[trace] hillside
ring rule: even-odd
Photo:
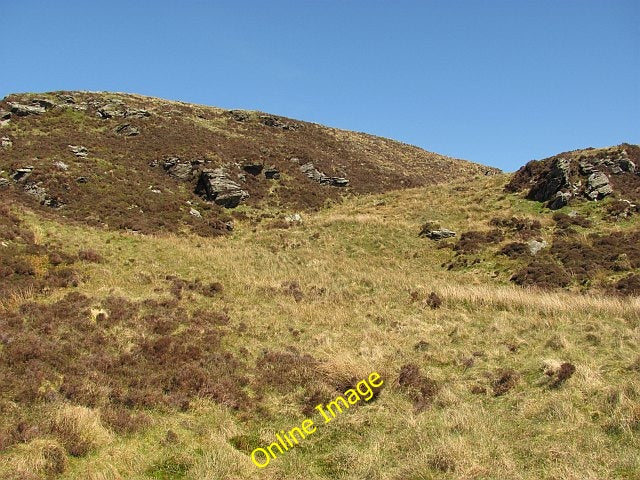
[[[145,232],[190,230],[204,236],[220,234],[228,230],[234,217],[242,217],[242,205],[260,206],[278,209],[315,209],[345,196],[388,191],[393,189],[436,184],[456,178],[471,179],[479,175],[497,173],[494,169],[428,152],[413,146],[365,134],[340,130],[254,111],[226,110],[128,94],[76,92],[10,95],[0,102],[2,145],[0,152],[0,185],[19,201],[45,205],[56,215],[91,225]]]
[[[12,143],[1,152],[5,175],[0,218],[0,479],[17,480],[373,479],[378,480],[475,479],[637,479],[640,471],[640,216],[631,198],[640,176],[612,169],[626,158],[636,166],[635,145],[571,152],[530,164],[512,176],[387,140],[276,117],[252,112],[231,112],[133,96],[69,92],[37,96],[40,102],[74,100],[63,107],[34,102],[35,96],[10,97],[1,104],[6,111],[19,101],[40,113],[12,114],[0,131]],[[260,468],[251,457],[311,419],[317,431],[281,452]],[[603,169],[612,191],[591,199],[583,175],[572,166],[581,161]],[[208,180],[236,183],[249,197],[228,188],[222,200],[241,199],[232,209],[206,200]],[[550,194],[572,192],[567,204],[550,210],[548,200],[530,194],[544,189]],[[121,138],[112,130],[127,122],[140,133]],[[310,178],[299,168],[310,161],[325,177]],[[343,408],[326,425],[323,419],[332,401]],[[108,108],[91,102],[105,97],[125,102]],[[36,186],[45,189],[44,202],[26,191]],[[265,178],[272,166],[280,178]],[[220,179],[222,165],[231,179]],[[198,228],[200,219],[212,229]]]

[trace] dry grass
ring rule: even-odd
[[[26,212],[20,215],[29,226],[38,225],[41,244],[56,243],[75,252],[92,248],[103,260],[76,264],[82,283],[13,302],[7,310],[15,310],[29,300],[37,301],[27,325],[41,312],[64,312],[51,334],[71,339],[86,355],[130,353],[129,364],[142,371],[122,377],[112,369],[101,393],[102,410],[55,397],[28,405],[0,394],[1,427],[12,431],[25,419],[42,429],[35,439],[15,442],[0,454],[0,477],[29,468],[39,479],[48,477],[44,451],[63,451],[61,479],[256,479],[260,478],[384,480],[500,478],[633,479],[640,473],[639,299],[519,288],[509,284],[499,256],[484,255],[477,267],[448,271],[442,267],[455,253],[417,235],[422,224],[432,218],[457,231],[487,230],[493,216],[541,218],[542,236],[556,223],[514,197],[500,197],[504,178],[487,178],[476,189],[449,183],[438,192],[422,189],[356,198],[304,218],[303,223],[283,230],[241,221],[231,237],[208,239],[178,235],[145,236],[60,224]],[[261,471],[251,463],[246,449],[272,441],[275,432],[293,426],[313,414],[313,405],[330,400],[373,370],[379,372],[386,385],[375,399],[348,411]],[[199,373],[231,382],[224,392],[243,393],[235,404],[180,383],[173,373],[192,366],[193,356],[165,355],[182,344],[200,348]],[[111,405],[109,390],[124,378],[134,379],[129,391],[154,391],[166,380],[189,403],[159,402],[142,409]],[[66,329],[81,326],[92,332],[90,344]],[[67,455],[73,444],[91,444],[85,456]],[[89,381],[92,361],[72,363],[87,369],[81,378]],[[201,288],[217,282],[223,286],[208,297]],[[73,297],[81,308],[64,300],[72,289],[87,297]],[[122,428],[129,418],[140,421],[137,429]],[[20,333],[20,323],[11,323],[11,332]],[[594,228],[603,227],[597,215]],[[432,291],[441,302],[430,301]]]

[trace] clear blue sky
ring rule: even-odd
[[[2,14],[0,96],[15,92],[68,89],[124,91],[229,108],[255,109],[338,127],[390,137],[433,151],[511,170],[530,160],[577,148],[617,144],[621,142],[640,143],[640,0],[511,1],[313,1],[297,0],[225,1],[155,0],[66,1],[0,0]]]

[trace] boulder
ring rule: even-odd
[[[202,218],[202,217],[201,213],[197,210],[193,208],[190,208],[189,213],[191,215],[197,218]]]
[[[563,158],[558,158],[553,163],[551,169],[548,174],[542,177],[531,189],[528,195],[528,199],[544,202],[552,199],[562,189],[570,188],[570,160]]]
[[[345,178],[341,177],[330,177],[320,171],[315,167],[313,163],[309,162],[299,167],[300,171],[312,180],[324,185],[327,185],[339,187],[343,187],[348,186],[349,180]]]
[[[207,200],[212,201],[227,208],[235,208],[249,196],[248,192],[242,189],[238,184],[231,180],[228,174],[221,168],[216,169],[206,170],[201,172],[196,188],[196,193],[205,197]]]
[[[244,122],[249,120],[250,116],[248,112],[240,110],[230,110],[224,113],[232,117],[235,121],[240,122]]]
[[[134,126],[128,123],[124,123],[126,124],[121,124],[116,127],[115,132],[116,134],[128,137],[129,136],[134,136],[139,135],[140,131]]]
[[[267,179],[279,179],[280,177],[280,172],[275,168],[274,167],[270,167],[264,171],[264,174]]]
[[[263,170],[264,166],[262,163],[256,162],[247,162],[242,165],[242,169],[246,172],[250,174],[255,176],[260,174]]]
[[[100,118],[105,119],[109,119],[117,117],[124,117],[124,112],[123,108],[119,105],[111,104],[107,104],[97,108],[97,113]]]
[[[64,171],[68,170],[69,166],[69,165],[61,161],[56,161],[55,163],[54,161],[54,166],[59,169]]]
[[[75,155],[76,156],[80,158],[84,158],[88,156],[88,151],[86,147],[82,146],[70,145],[68,145],[69,148]]]
[[[548,246],[547,242],[543,240],[538,240],[532,239],[527,242],[527,244],[529,251],[531,255],[535,255],[540,251]]]
[[[144,109],[135,109],[131,110],[126,110],[124,114],[124,117],[131,118],[143,118],[150,117],[151,113],[148,111]]]
[[[587,197],[592,200],[600,199],[614,192],[609,182],[607,175],[601,172],[593,172],[588,178],[585,192]]]
[[[48,100],[40,98],[36,99],[33,99],[31,104],[39,106],[45,109],[46,110],[54,107],[55,105],[54,103]]]
[[[31,174],[34,168],[33,166],[28,166],[17,169],[14,172],[11,176],[12,180],[16,182],[22,182],[27,180],[27,179]]]
[[[0,188],[4,188],[9,186],[10,185],[10,181],[8,179],[0,177]]]
[[[429,238],[433,240],[441,240],[447,238],[455,237],[456,233],[455,232],[445,228],[442,228],[434,230],[425,230],[424,228],[420,235]]]
[[[49,197],[45,189],[41,184],[41,182],[36,183],[30,183],[25,185],[24,190],[26,194],[35,198],[40,204],[54,208],[59,208],[63,206],[62,202],[55,198]]]
[[[552,200],[549,201],[547,205],[550,210],[556,210],[568,205],[570,198],[571,200],[572,194],[569,192],[565,192],[559,191]]]
[[[26,105],[18,103],[12,102],[8,102],[8,106],[10,107],[12,113],[18,116],[38,115],[46,112],[45,108],[39,105]]]
[[[11,148],[13,144],[10,138],[8,137],[2,137],[0,141],[1,141],[1,144],[2,148]]]
[[[163,168],[168,174],[182,180],[192,180],[195,176],[200,164],[205,162],[201,160],[187,161],[182,160],[178,157],[170,157],[163,162]]]

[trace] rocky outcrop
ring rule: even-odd
[[[271,167],[264,170],[264,174],[266,179],[280,179],[280,172],[275,167]]]
[[[559,158],[554,161],[548,174],[542,177],[532,188],[527,196],[530,199],[542,202],[550,200],[562,189],[570,187],[570,160],[563,158]]]
[[[182,160],[178,157],[170,157],[164,161],[162,166],[167,173],[172,176],[181,180],[189,181],[196,177],[197,173],[204,161],[199,159],[188,161]]]
[[[74,153],[76,157],[82,158],[86,158],[88,154],[88,151],[86,147],[82,146],[72,145],[68,145],[69,149]]]
[[[24,186],[24,192],[28,195],[33,197],[41,204],[53,208],[61,208],[64,204],[57,199],[48,195],[46,189],[43,187],[41,181],[36,183],[29,183]]]
[[[32,173],[32,172],[34,168],[33,166],[24,166],[26,167],[19,168],[15,170],[11,176],[12,180],[16,182],[23,182],[27,180]]]
[[[298,125],[294,123],[289,124],[284,122],[277,117],[270,115],[260,115],[259,119],[262,124],[266,126],[278,128],[285,130],[294,130],[298,128]]]
[[[256,162],[247,162],[242,165],[242,169],[246,172],[252,175],[256,176],[260,174],[263,170],[264,166],[262,163]]]
[[[299,167],[300,171],[312,180],[321,184],[326,185],[339,187],[343,187],[348,186],[349,180],[345,178],[341,177],[330,177],[320,171],[315,167],[313,163],[309,162]]]
[[[19,116],[38,115],[46,112],[46,108],[38,104],[31,105],[27,105],[14,102],[8,102],[8,105],[11,111],[11,113]]]
[[[585,192],[586,195],[589,199],[594,200],[600,199],[614,192],[610,184],[607,175],[601,172],[594,172],[588,177]]]
[[[624,144],[620,146],[603,149],[590,149],[571,152],[539,161],[531,161],[515,173],[505,188],[509,193],[528,189],[526,198],[545,203],[548,208],[555,210],[565,206],[575,199],[600,200],[615,193],[636,198],[640,189],[640,178],[636,169],[636,163],[640,155],[640,148],[635,145]]]
[[[124,123],[126,124],[121,124],[116,127],[115,132],[116,134],[127,137],[139,135],[140,133],[139,129],[129,123]]]
[[[212,201],[227,208],[235,208],[249,196],[248,192],[242,188],[230,178],[227,172],[221,168],[210,170],[206,170],[201,172],[196,188],[196,193],[205,197],[206,200]]]

